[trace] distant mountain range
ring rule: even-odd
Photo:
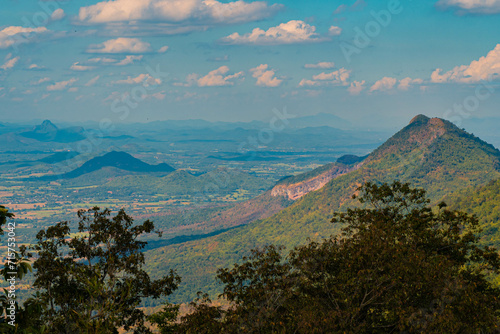
[[[226,122],[220,121],[212,122],[200,119],[191,119],[189,120],[178,120],[156,121],[145,124],[135,124],[123,125],[124,128],[132,127],[137,128],[146,126],[152,129],[158,129],[162,128],[169,129],[200,129],[209,128],[232,129],[238,128],[247,129],[257,129],[269,127],[269,121],[235,122]],[[287,127],[296,128],[317,127],[326,126],[341,129],[348,129],[352,128],[352,124],[348,121],[335,115],[328,113],[319,113],[314,115],[294,117],[287,120]],[[270,119],[275,116],[272,113]]]
[[[176,301],[192,300],[198,290],[202,290],[215,295],[221,291],[215,280],[215,273],[218,268],[230,265],[241,260],[242,256],[249,254],[250,249],[270,244],[281,244],[289,248],[305,243],[309,237],[318,240],[339,232],[329,221],[334,210],[343,210],[355,204],[352,197],[358,187],[367,181],[380,182],[390,182],[394,180],[411,183],[426,190],[434,204],[447,195],[474,186],[486,185],[489,181],[500,178],[500,152],[491,145],[457,127],[448,121],[419,115],[412,119],[410,124],[393,136],[364,159],[345,158],[351,165],[336,163],[325,166],[315,171],[283,180],[270,192],[275,198],[297,199],[294,204],[266,219],[257,220],[241,227],[205,239],[164,247],[150,251],[147,256],[151,263],[161,263],[165,271],[155,269],[154,274],[159,276],[171,269],[177,270],[183,279],[183,284],[176,293]],[[233,212],[233,219],[238,214]]]
[[[175,169],[166,163],[162,163],[157,165],[150,165],[140,160],[125,152],[112,151],[101,156],[93,158],[74,170],[61,175],[57,175],[41,177],[40,180],[59,179],[70,179],[79,177],[83,175],[95,172],[107,167],[113,167],[124,171],[142,173],[168,173],[174,171]]]

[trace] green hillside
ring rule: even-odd
[[[483,229],[482,236],[482,240],[486,245],[493,246],[500,250],[500,236],[499,232],[500,226],[500,179],[490,182],[486,185],[472,189],[466,189],[451,195],[445,199],[451,209],[462,210],[477,216]]]
[[[129,195],[132,193],[147,195],[159,195],[167,197],[183,195],[189,195],[205,199],[217,196],[225,196],[233,193],[237,196],[239,191],[251,193],[255,196],[272,186],[272,182],[263,178],[233,169],[220,168],[198,176],[195,176],[184,170],[179,170],[172,172],[165,176],[157,173],[124,175],[109,178],[107,177],[101,178],[98,189],[91,190],[96,191],[100,189],[107,191],[111,191],[116,195]],[[89,183],[84,181],[92,175],[100,171],[96,171],[79,177],[83,184]],[[72,182],[72,186],[77,186],[81,182]]]
[[[202,290],[214,294],[220,291],[214,278],[216,270],[238,261],[252,248],[269,244],[280,244],[290,248],[306,242],[308,238],[324,238],[337,232],[329,221],[334,210],[342,210],[353,204],[351,197],[357,187],[367,181],[388,182],[398,179],[426,189],[432,201],[437,202],[446,195],[473,186],[483,185],[500,177],[500,152],[490,145],[458,128],[451,123],[437,118],[431,119],[421,115],[414,118],[409,125],[396,134],[367,157],[360,169],[334,179],[321,189],[308,194],[286,209],[267,219],[254,222],[250,224],[210,238],[161,248],[148,252],[147,256],[149,271],[158,275],[162,275],[171,268],[176,269],[184,281],[174,297],[176,301],[185,301],[193,299],[197,291]]]

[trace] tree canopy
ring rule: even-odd
[[[443,202],[436,208],[431,208],[423,190],[411,188],[409,184],[395,183],[378,185],[369,182],[358,189],[357,198],[362,205],[333,215],[332,223],[342,225],[342,234],[319,242],[315,241],[294,249],[285,257],[280,247],[272,246],[253,251],[253,255],[233,267],[219,270],[218,278],[224,285],[224,296],[232,305],[225,312],[205,302],[193,304],[193,310],[197,317],[183,317],[179,333],[380,333],[395,332],[418,333],[467,333],[492,332],[499,327],[500,291],[487,280],[489,274],[498,272],[500,265],[499,255],[495,249],[478,245],[478,219],[465,213],[449,210]],[[195,319],[211,318],[213,331],[207,331],[205,326]]]
[[[143,311],[138,308],[142,298],[157,298],[168,296],[178,285],[180,278],[174,273],[157,280],[151,280],[148,274],[143,270],[144,255],[141,251],[147,243],[138,239],[140,235],[154,231],[154,224],[149,220],[137,225],[133,225],[133,219],[122,210],[112,217],[108,209],[101,210],[96,206],[92,209],[79,211],[78,233],[71,233],[68,222],[61,222],[37,233],[37,241],[30,250],[22,249],[22,255],[36,257],[32,267],[36,268],[34,286],[38,293],[31,301],[43,306],[39,313],[33,316],[43,323],[49,333],[117,333],[120,328],[138,333],[151,333],[145,323],[147,318]]]

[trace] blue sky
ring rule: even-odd
[[[500,0],[301,1],[131,0],[100,1],[96,0],[63,1],[3,0],[0,15],[0,113],[3,120],[14,121],[41,119],[60,121],[98,121],[104,118],[119,122],[145,122],[155,120],[199,118],[209,120],[242,121],[271,119],[273,108],[287,108],[290,113],[302,116],[325,112],[334,114],[364,126],[381,127],[398,127],[419,113],[451,119],[459,123],[473,117],[489,117],[498,115],[500,67]]]

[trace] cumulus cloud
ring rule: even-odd
[[[47,28],[43,27],[33,28],[27,28],[19,26],[9,26],[0,31],[0,49],[4,49],[13,46],[33,41],[34,37],[38,34],[44,33],[48,32]]]
[[[364,86],[366,82],[364,80],[362,81],[354,81],[352,82],[347,90],[352,95],[358,95],[364,90]]]
[[[342,28],[335,26],[331,26],[329,29],[329,35],[332,36],[337,36],[341,34],[342,32]]]
[[[198,85],[199,87],[222,86],[231,86],[235,84],[233,80],[244,76],[244,72],[240,72],[232,74],[226,74],[231,70],[226,66],[222,66],[208,73],[208,74],[202,77],[195,73],[188,75],[186,79],[186,83],[174,83],[174,85],[179,86],[183,86],[188,87],[194,85]]]
[[[79,62],[75,62],[70,68],[71,70],[78,71],[87,71],[92,70],[96,68],[97,67],[93,66],[80,65]]]
[[[242,35],[236,32],[220,40],[222,43],[231,44],[247,44],[268,45],[285,44],[304,43],[321,42],[327,40],[326,38],[320,36],[316,31],[316,27],[310,25],[301,20],[293,20],[286,23],[283,23],[275,27],[271,27],[266,31],[256,27],[252,32]]]
[[[331,69],[335,67],[335,64],[332,62],[319,62],[315,64],[306,64],[303,66],[307,69]]]
[[[112,58],[100,57],[96,57],[98,58],[92,58],[88,60],[88,62],[95,63],[99,63],[106,64],[113,63],[117,62],[117,60]]]
[[[52,21],[55,21],[63,19],[65,17],[65,13],[63,9],[59,8],[52,13],[51,18]]]
[[[469,65],[458,66],[447,72],[443,72],[443,70],[438,68],[431,74],[431,81],[435,83],[455,82],[462,83],[475,83],[484,80],[494,80],[500,78],[500,43],[495,48],[486,55],[477,60],[472,61]]]
[[[158,51],[158,53],[165,53],[169,48],[168,46],[165,46],[161,47]]]
[[[396,78],[388,77],[384,77],[374,83],[371,87],[369,91],[371,92],[378,91],[390,91],[396,88],[400,90],[405,91],[409,90],[413,85],[418,85],[423,83],[423,79],[414,79],[407,77],[398,81]]]
[[[99,75],[95,77],[88,81],[85,85],[87,87],[94,85],[99,79],[100,77]]]
[[[418,84],[422,84],[424,80],[420,79],[413,79],[408,77],[399,81],[398,89],[401,90],[405,91],[409,90],[412,85]]]
[[[308,79],[302,79],[299,84],[299,86],[311,86],[334,85],[348,85],[347,80],[349,79],[351,71],[344,68],[328,73],[324,72],[313,76],[312,80]]]
[[[1,66],[0,65],[0,69],[5,70],[13,68],[19,60],[20,58],[19,56],[17,57],[11,58],[11,59],[7,59],[5,63]],[[8,57],[9,58],[10,58],[10,56]]]
[[[394,87],[397,83],[397,79],[389,77],[385,77],[375,82],[373,86],[370,88],[370,92],[379,91],[387,91],[393,89]]]
[[[75,78],[71,78],[71,79],[66,81],[56,82],[55,84],[47,86],[47,91],[58,91],[63,90],[74,84],[74,83],[79,80]]]
[[[455,10],[456,13],[461,15],[470,13],[471,14],[495,14],[500,13],[500,0],[441,0],[436,3],[436,5],[438,8]]]
[[[103,42],[104,43],[89,46],[87,50],[88,53],[108,53],[112,54],[127,53],[143,53],[151,51],[151,46],[148,42],[144,42],[137,38],[128,38],[120,37],[122,38],[113,39]]]
[[[169,23],[173,25],[198,25],[231,24],[255,21],[270,17],[283,8],[283,5],[269,5],[264,1],[247,2],[243,1],[221,2],[213,0],[114,0],[100,2],[94,5],[80,8],[78,18],[81,23],[88,24],[104,24],[124,22],[132,23],[149,21],[163,23]]]
[[[123,66],[131,64],[135,61],[138,60],[142,60],[143,56],[141,55],[137,56],[129,55],[124,58],[124,59],[114,65],[119,66]]]
[[[114,59],[115,58],[100,57],[92,58],[87,61],[90,63],[95,63],[103,65],[108,65],[123,66],[131,64],[135,62],[135,61],[139,61],[143,59],[143,55],[129,55],[125,56],[122,60]]]
[[[149,74],[140,74],[140,75],[134,78],[135,77],[128,76],[127,79],[115,81],[111,83],[116,84],[143,84],[144,86],[155,85],[160,85],[162,82],[162,80],[158,78],[158,79],[153,77]]]
[[[268,69],[268,65],[266,64],[262,64],[254,68],[250,69],[250,73],[251,72],[253,77],[258,79],[257,80],[256,85],[258,86],[273,87],[278,87],[283,81],[283,80],[275,77],[275,71],[273,70]]]
[[[158,100],[164,100],[166,96],[166,95],[165,91],[161,91],[163,92],[159,92],[149,95],[151,98],[154,98]]]
[[[197,80],[197,82],[200,87],[211,86],[219,86],[234,85],[234,82],[229,80],[235,79],[240,77],[245,73],[240,72],[230,75],[224,75],[229,72],[229,68],[227,66],[223,66],[219,68],[210,72],[205,76]]]
[[[37,65],[38,64],[32,64],[30,65],[29,65],[28,69],[31,70],[40,70],[45,69],[45,67]]]
[[[45,77],[43,78],[42,78],[37,81],[34,81],[30,84],[35,85],[39,85],[45,82],[47,82],[51,80],[49,77]]]

